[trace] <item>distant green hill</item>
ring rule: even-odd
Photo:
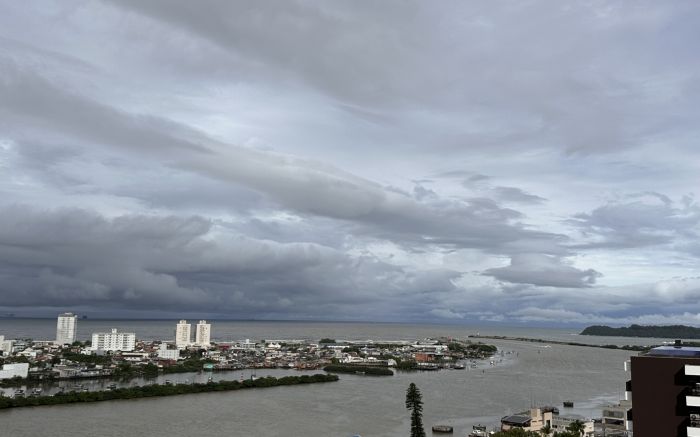
[[[632,337],[648,337],[678,339],[700,339],[700,328],[682,325],[654,326],[646,326],[634,324],[628,327],[623,327],[617,328],[606,326],[596,325],[585,328],[580,334],[581,335],[609,336]]]

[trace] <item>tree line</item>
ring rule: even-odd
[[[240,390],[238,389],[258,388],[339,381],[339,376],[332,374],[317,374],[313,375],[287,376],[279,378],[271,377],[266,377],[253,380],[235,381],[237,380],[203,383],[167,385],[151,385],[120,388],[108,391],[80,392],[57,393],[53,396],[37,396],[14,398],[0,397],[0,409],[35,406],[95,402],[122,399],[131,399],[180,395],[186,394]]]

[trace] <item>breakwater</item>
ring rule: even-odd
[[[612,349],[618,349],[628,351],[635,351],[644,352],[649,350],[654,346],[626,345],[619,346],[614,344],[602,345],[591,344],[576,342],[570,342],[521,337],[500,336],[488,335],[469,335],[469,338],[500,340],[505,340],[536,343],[549,344],[553,344],[575,346],[595,348]]]

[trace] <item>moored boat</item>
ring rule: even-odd
[[[574,406],[574,402],[570,400],[567,400],[563,402],[563,406],[566,408],[573,408]]]
[[[487,431],[487,427],[483,425],[473,425],[472,430],[472,432],[467,436],[470,437],[486,437],[488,436]]]
[[[434,425],[431,430],[435,433],[453,433],[453,427],[448,425]]]

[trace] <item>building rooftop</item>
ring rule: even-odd
[[[662,346],[651,349],[646,355],[655,356],[681,357],[694,358],[700,358],[700,347],[678,346]]]
[[[509,424],[523,426],[528,424],[532,420],[530,416],[522,415],[512,415],[510,416],[502,417],[501,422],[505,424]]]

